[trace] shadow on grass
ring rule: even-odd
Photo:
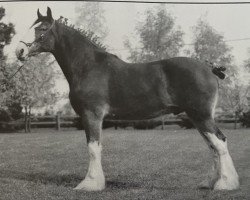
[[[0,170],[0,178],[13,179],[19,180],[28,181],[35,183],[47,185],[49,184],[53,184],[59,186],[67,187],[72,188],[76,187],[84,178],[76,174],[63,174],[65,175],[57,174],[50,174],[42,172],[32,173],[17,171],[4,170]],[[107,180],[106,183],[106,188],[113,189],[144,189],[151,190],[155,189],[160,190],[165,190],[174,191],[178,189],[180,187],[172,186],[157,186],[149,184],[146,185],[142,182],[134,182],[130,180],[121,181],[117,180]],[[197,188],[198,190],[209,191],[209,189],[199,188]]]
[[[16,171],[1,170],[0,173],[0,178],[5,178],[21,180],[34,182],[35,183],[50,184],[54,184],[67,187],[74,187],[84,178],[74,174],[61,175],[59,174],[48,174],[43,172],[35,173],[20,172]]]
[[[4,178],[21,180],[44,184],[46,185],[49,184],[54,184],[60,186],[69,187],[74,188],[75,187],[82,181],[84,177],[81,177],[75,174],[59,175],[61,174],[48,174],[43,172],[35,173],[31,173],[16,171],[1,170],[0,173],[0,178]],[[133,189],[142,188],[143,186],[137,183],[130,182],[114,181],[107,181],[106,184],[107,188],[114,189]]]
[[[114,181],[107,181],[106,184],[107,188],[116,189],[138,189],[144,187],[141,184],[137,183],[130,182]]]

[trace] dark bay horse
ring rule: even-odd
[[[102,50],[86,37],[75,30],[53,19],[50,7],[47,10],[47,16],[42,16],[39,11],[37,12],[38,18],[35,22],[35,39],[30,43],[22,42],[15,52],[20,61],[43,52],[49,52],[53,54],[61,68],[69,84],[70,89],[69,98],[74,109],[81,117],[84,126],[87,139],[90,161],[86,178],[75,188],[90,191],[101,190],[105,188],[105,179],[102,168],[101,161],[101,138],[102,122],[105,116],[109,115],[119,119],[147,119],[164,114],[171,113],[177,114],[185,111],[204,139],[211,151],[214,161],[211,173],[206,181],[204,181],[203,186],[213,189],[219,190],[223,189],[232,190],[239,187],[239,182],[237,173],[227,147],[227,139],[214,123],[214,112],[218,96],[218,81],[216,76],[206,63],[202,63],[193,59],[183,57],[179,57],[147,63],[140,63],[132,64],[124,62],[114,55]]]

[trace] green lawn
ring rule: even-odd
[[[103,134],[103,167],[106,177],[107,187],[104,191],[98,192],[94,192],[74,191],[73,188],[83,179],[88,167],[88,157],[86,145],[85,134],[81,131],[64,131],[58,132],[51,130],[38,130],[34,133],[28,134],[23,133],[7,134],[0,134],[0,200],[34,200],[38,199],[45,200],[70,199],[74,200],[79,199],[112,199],[116,200],[141,199],[152,199],[156,200],[161,199],[181,200],[196,199],[240,199],[238,200],[250,199],[250,129],[228,130],[223,130],[228,137],[230,151],[234,161],[240,177],[241,186],[239,190],[233,191],[221,191],[201,190],[197,188],[198,184],[205,178],[206,172],[210,169],[211,159],[207,146],[199,134],[194,130],[183,130],[179,129],[166,131],[156,130],[139,131],[129,130],[105,130]]]

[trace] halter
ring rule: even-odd
[[[33,44],[41,38],[41,36],[43,37],[53,28],[55,24],[55,20],[53,20],[53,22],[47,31],[41,35],[40,37],[36,39],[32,42],[31,43],[27,43],[23,41],[19,41],[24,44],[25,44],[25,46],[29,48],[29,47],[33,46],[31,45]],[[34,23],[30,28],[30,29],[37,23],[39,23],[35,21]]]
[[[31,45],[35,42],[34,41],[31,43],[27,43],[23,41],[19,41],[24,44],[28,47],[33,46]]]
[[[8,79],[9,81],[23,68],[24,64],[20,66],[19,67],[16,72],[11,75]],[[24,44],[26,44],[24,45],[28,47],[28,48],[32,46],[32,44],[36,42],[39,38],[30,43],[27,43],[23,41],[19,41]],[[53,28],[53,27],[55,23],[55,19],[52,24],[48,30],[43,34],[41,36],[43,35],[44,37],[48,32],[49,31]],[[37,22],[36,22],[29,28],[31,29]],[[2,83],[4,84],[0,84],[0,86],[2,86],[6,84],[7,83]]]

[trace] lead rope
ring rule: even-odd
[[[24,65],[24,64],[20,66],[15,73],[13,73],[8,79],[7,77],[8,81],[8,82],[3,82],[5,83],[0,84],[0,86],[2,86],[8,83],[9,82],[10,82],[11,79],[14,78],[17,73],[21,70]]]
[[[9,83],[11,79],[21,70],[24,65],[24,64],[20,66],[17,71],[8,78],[8,81]],[[32,43],[27,43],[23,41],[19,41],[28,47],[29,47],[37,40],[33,41]],[[49,32],[53,27],[55,23],[55,20],[54,20],[51,26],[43,35],[44,36],[47,32],[48,34],[48,30]],[[0,84],[0,86],[2,86],[6,84],[7,82],[3,82],[5,83]],[[35,25],[34,23],[31,27]]]

